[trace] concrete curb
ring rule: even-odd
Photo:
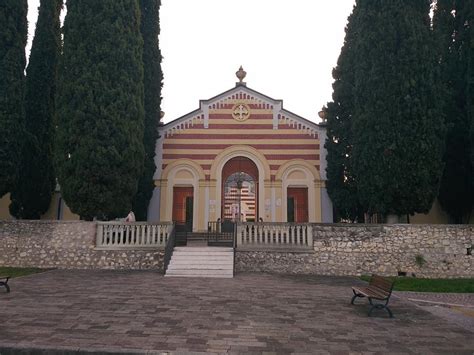
[[[444,306],[453,307],[472,308],[474,309],[474,306],[470,305],[459,304],[443,302],[433,301],[410,298],[407,298],[407,300],[414,302],[419,302],[424,303],[437,305]]]

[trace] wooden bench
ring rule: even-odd
[[[7,293],[10,292],[10,288],[8,284],[8,282],[10,278],[10,276],[0,276],[0,286],[2,286],[6,288],[6,291]]]
[[[368,315],[369,317],[374,309],[386,309],[388,312],[391,318],[393,318],[393,314],[389,308],[388,304],[393,288],[394,282],[386,278],[376,275],[372,275],[368,286],[365,287],[361,286],[355,286],[351,288],[354,294],[351,301],[351,304],[354,304],[355,299],[358,298],[367,297],[371,306]],[[379,301],[374,303],[374,300]]]

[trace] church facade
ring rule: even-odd
[[[160,127],[160,137],[157,143],[155,162],[157,167],[155,175],[155,189],[149,206],[148,219],[152,222],[176,221],[187,224],[189,230],[202,231],[207,229],[208,222],[217,220],[281,222],[333,222],[332,205],[326,190],[326,156],[324,146],[326,135],[325,127],[305,119],[283,108],[283,102],[269,97],[246,86],[241,77],[235,87],[208,100],[201,100],[199,108]]]

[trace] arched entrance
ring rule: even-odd
[[[221,219],[225,220],[249,222],[253,222],[258,220],[258,169],[255,163],[250,158],[238,156],[231,159],[225,163],[222,172],[222,194]]]

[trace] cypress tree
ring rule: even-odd
[[[440,91],[434,40],[430,26],[430,2],[407,0],[359,0],[356,5],[360,7],[356,60],[354,66],[355,75],[353,141],[353,164],[359,198],[366,211],[370,214],[376,213],[398,215],[428,212],[438,192],[440,178],[443,168],[442,160],[445,134],[444,118],[440,109]]]
[[[25,53],[25,47],[27,40],[27,0],[1,0],[0,5],[0,119],[0,197],[13,189],[17,177],[21,152],[22,133],[24,114],[23,104],[24,88],[24,69],[26,64]]]
[[[125,216],[132,206],[132,201],[136,193],[138,178],[142,175],[144,154],[143,143],[143,68],[142,57],[143,43],[140,32],[140,11],[138,0],[77,0],[68,2],[67,15],[65,19],[63,55],[59,65],[57,154],[56,159],[59,182],[64,199],[73,212],[88,220],[96,218],[105,220]]]
[[[354,79],[353,70],[355,55],[354,46],[357,29],[357,8],[354,8],[353,13],[349,16],[345,39],[337,64],[332,73],[334,79],[332,101],[328,103],[326,111],[327,127],[327,140],[325,146],[327,150],[327,189],[335,208],[336,219],[363,221],[363,211],[357,197],[357,187],[353,172],[352,159],[353,138],[352,133],[352,116],[354,107]]]
[[[467,19],[466,36],[467,37],[466,42],[467,43],[466,56],[468,61],[466,79],[466,89],[468,121],[470,125],[470,146],[471,168],[471,176],[474,177],[474,1],[466,1],[465,6],[465,11]],[[474,195],[471,201],[474,205]]]
[[[141,14],[141,33],[144,41],[143,46],[144,88],[144,107],[145,111],[144,128],[144,138],[143,143],[145,152],[144,167],[143,173],[139,180],[137,193],[133,205],[133,209],[136,216],[137,220],[146,220],[148,205],[154,189],[154,182],[153,178],[156,168],[154,161],[156,142],[158,138],[158,126],[160,119],[161,89],[163,77],[161,67],[161,53],[159,47],[158,37],[160,32],[159,21],[159,9],[161,4],[161,0],[140,0]]]
[[[468,12],[469,8],[465,0],[438,0],[436,6],[433,19],[434,32],[439,46],[439,60],[442,72],[442,78],[445,90],[443,96],[445,120],[447,129],[446,142],[446,149],[444,157],[445,164],[438,198],[442,207],[451,217],[455,223],[463,223],[472,211],[474,200],[474,177],[470,154],[472,148],[469,136],[470,121],[467,108],[468,70],[468,64],[470,41],[470,31],[471,23]]]
[[[21,161],[18,181],[11,195],[10,213],[18,218],[39,219],[41,215],[47,211],[55,185],[55,176],[53,170],[53,156],[52,145],[54,128],[55,104],[54,95],[55,95],[57,64],[60,51],[60,13],[62,6],[62,0],[41,0],[38,18],[27,71],[25,95],[25,142]]]

